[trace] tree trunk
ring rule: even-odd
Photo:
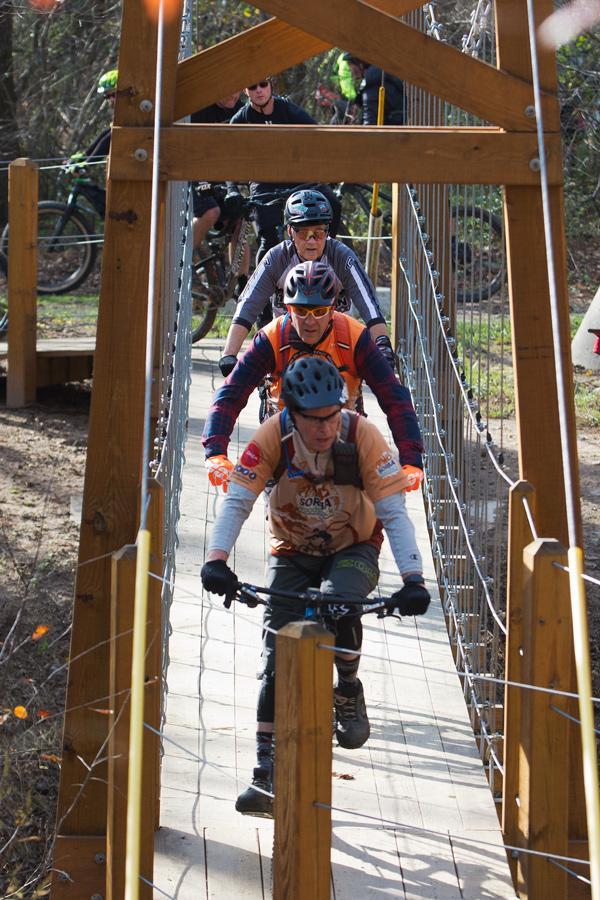
[[[0,0],[0,161],[0,223],[7,221],[7,172],[2,170],[6,168],[4,161],[13,159],[21,155],[21,147],[19,137],[19,128],[17,118],[16,95],[13,72],[12,37],[13,16],[14,12],[12,0]]]

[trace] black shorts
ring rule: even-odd
[[[268,562],[266,587],[287,591],[302,591],[309,587],[318,588],[322,593],[345,597],[348,602],[364,600],[377,585],[379,577],[378,559],[379,550],[371,544],[359,542],[326,558],[302,554],[271,556]],[[275,669],[275,632],[290,622],[304,619],[306,606],[303,602],[272,599],[264,611],[263,626],[262,668],[259,676]],[[361,615],[353,610],[340,616],[326,616],[325,626],[334,633],[336,646],[357,651],[362,643]]]
[[[214,194],[210,185],[206,182],[194,182],[192,186],[193,212],[194,218],[199,218],[210,209],[219,208],[219,204]]]

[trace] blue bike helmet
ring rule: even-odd
[[[300,356],[295,358],[285,370],[282,385],[281,395],[286,407],[292,412],[296,410],[302,411],[338,405],[342,407],[348,399],[348,393],[346,385],[342,377],[333,363],[320,356]]]
[[[331,223],[333,215],[330,203],[321,192],[310,189],[303,189],[294,192],[288,197],[285,208],[284,217],[285,224],[299,227],[316,223]]]
[[[334,271],[330,265],[324,262],[315,260],[310,260],[298,264],[288,272],[284,287],[284,303],[302,306],[330,306],[335,303],[337,292],[337,278]]]

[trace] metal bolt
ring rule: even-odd
[[[144,99],[140,102],[139,107],[142,112],[150,112],[153,108],[153,104],[151,100],[147,99]]]
[[[540,159],[537,157],[533,157],[529,162],[529,166],[530,170],[535,172],[539,172],[541,167]]]
[[[535,106],[533,105],[529,105],[525,107],[524,113],[526,117],[531,118],[535,118],[536,116]]]
[[[106,861],[106,857],[105,853],[101,852],[97,852],[94,857],[94,860],[96,864],[101,865],[105,863]]]
[[[146,161],[148,158],[148,154],[146,150],[142,148],[137,148],[134,152],[134,157],[137,161],[142,162]]]
[[[100,894],[96,893],[92,895],[91,894],[90,900],[103,900],[103,896]]]

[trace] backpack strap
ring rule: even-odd
[[[334,470],[333,477],[334,483],[340,485],[353,485],[361,489],[364,487],[360,473],[356,437],[359,414],[348,410],[342,410],[342,427],[339,440],[332,446],[332,454]]]
[[[342,362],[342,366],[339,371],[352,371],[354,367],[354,349],[351,341],[349,319],[345,314],[341,313],[338,315],[334,315],[333,320],[334,332],[337,345],[339,349]]]

